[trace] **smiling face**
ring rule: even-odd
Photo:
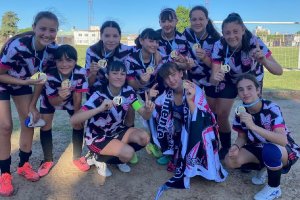
[[[58,29],[58,25],[56,21],[52,19],[45,18],[41,18],[37,23],[32,26],[33,31],[35,34],[35,40],[34,42],[36,50],[40,50],[44,48],[49,44],[55,41]]]
[[[170,68],[169,71],[168,75],[167,76],[163,78],[166,85],[171,88],[171,89],[176,90],[180,89],[182,87],[183,83],[182,76],[183,78],[183,72],[181,71],[179,71],[174,68]]]
[[[237,85],[238,95],[242,101],[246,104],[250,104],[252,103],[259,98],[260,92],[260,88],[258,87],[257,89],[256,87],[253,81],[252,81],[248,79],[241,79],[243,80],[239,81]]]
[[[109,85],[113,87],[114,88],[118,88],[118,89],[122,87],[125,83],[126,79],[126,72],[122,70],[118,70],[120,71],[111,71],[109,72],[107,77],[109,81]]]
[[[169,18],[171,19],[161,20],[159,22],[160,26],[162,30],[163,34],[168,35],[170,35],[174,33],[175,31],[175,30],[178,20],[174,18],[173,19]]]
[[[105,50],[110,51],[112,51],[116,49],[120,43],[121,36],[119,32],[116,28],[112,27],[106,27],[101,34],[101,39],[103,42]]]
[[[145,38],[147,39],[139,39],[139,41],[141,45],[143,50],[150,54],[154,54],[157,50],[158,46],[159,45],[157,40],[152,40],[154,39]]]
[[[75,60],[70,58],[65,55],[62,56],[62,57],[56,60],[56,65],[58,70],[60,74],[66,77],[70,77],[69,76],[73,70],[76,64],[76,61]]]
[[[206,17],[204,12],[200,10],[194,10],[191,14],[190,20],[191,28],[195,33],[202,33],[205,29],[206,31],[206,27],[208,23],[208,19]]]
[[[237,48],[242,46],[242,40],[243,36],[245,33],[245,27],[235,22],[225,23],[222,32],[225,40],[228,45],[232,48]]]

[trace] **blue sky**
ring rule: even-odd
[[[155,29],[159,29],[158,16],[162,8],[168,7],[175,8],[180,5],[190,8],[196,5],[205,5],[205,0],[116,0],[93,0],[93,13],[95,25],[100,25],[107,20],[116,20],[120,25],[123,33],[140,33],[144,28],[151,27]],[[300,0],[207,0],[210,18],[215,21],[222,21],[230,12],[236,12],[240,14],[244,21],[281,21],[300,22]],[[34,17],[36,13],[42,10],[50,10],[57,14],[61,21],[60,29],[67,31],[74,26],[78,29],[88,29],[88,0],[8,0],[1,0],[0,13],[1,18],[6,11],[12,11],[16,13],[20,19],[18,26],[20,28],[26,28],[31,26]],[[284,33],[292,33],[300,30],[300,24],[296,25],[264,25],[264,27],[271,29],[272,32],[278,31]],[[246,25],[251,30],[258,25]]]

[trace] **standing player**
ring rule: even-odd
[[[220,151],[220,157],[223,159],[231,145],[231,130],[228,118],[235,98],[237,96],[236,81],[238,76],[244,74],[254,74],[260,85],[261,89],[263,85],[264,65],[271,74],[282,75],[282,68],[274,59],[271,55],[271,52],[260,39],[252,34],[245,26],[240,16],[236,13],[232,13],[222,22],[222,27],[223,37],[215,43],[212,55],[212,73],[210,81],[215,86],[215,96],[211,97],[215,99],[214,110],[216,111],[218,123],[220,130],[220,138],[222,147]]]
[[[57,17],[53,13],[46,11],[42,11],[37,14],[32,25],[34,31],[15,36],[6,43],[1,51],[0,58],[0,139],[0,166],[1,172],[0,183],[0,195],[5,196],[10,196],[13,192],[12,178],[10,170],[11,160],[11,145],[12,123],[10,97],[11,95],[16,107],[21,124],[20,141],[20,147],[19,151],[20,161],[17,169],[17,173],[23,176],[30,181],[35,181],[39,180],[39,176],[32,168],[29,162],[29,158],[32,152],[33,128],[29,128],[23,123],[29,112],[29,107],[32,97],[32,90],[30,85],[43,85],[45,82],[44,78],[35,80],[30,78],[37,72],[44,72],[47,68],[55,66],[53,59],[53,53],[56,47],[54,43],[59,25]]]

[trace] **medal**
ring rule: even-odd
[[[152,66],[148,66],[146,69],[146,73],[151,74],[154,72],[154,67]]]
[[[227,64],[223,64],[225,65],[221,65],[221,69],[224,73],[228,73],[230,70],[230,66]]]
[[[246,111],[245,107],[240,105],[241,106],[236,107],[235,112],[237,116],[240,116],[241,113],[246,112]]]
[[[35,74],[31,76],[31,79],[36,80],[42,80],[46,82],[47,80],[47,75],[44,73],[40,72],[36,72]]]
[[[201,48],[201,45],[199,43],[195,43],[195,45],[194,43],[192,47],[194,51],[197,49]]]
[[[116,96],[113,98],[113,102],[118,106],[122,105],[125,101],[125,99],[121,96]]]
[[[61,86],[62,89],[70,88],[71,86],[71,81],[68,79],[64,79],[66,80],[62,81]]]
[[[178,52],[175,50],[173,50],[170,55],[171,55],[172,60],[173,59],[177,57],[178,56]]]
[[[101,59],[98,61],[98,65],[101,67],[99,68],[105,68],[107,65],[107,60],[105,59]]]
[[[185,80],[183,80],[183,88],[186,89],[189,85],[189,83]]]

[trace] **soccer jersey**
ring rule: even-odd
[[[70,88],[71,93],[69,97],[64,101],[63,101],[61,105],[53,106],[56,110],[67,110],[72,111],[74,110],[73,99],[73,93],[75,92],[80,93],[87,92],[88,90],[87,74],[85,69],[77,65],[76,65],[73,70],[68,79],[71,81]],[[48,79],[45,85],[45,92],[46,96],[42,94],[41,107],[43,108],[47,108],[52,107],[45,98],[52,98],[57,97],[59,96],[58,92],[61,87],[62,82],[62,78],[57,68],[48,72],[47,75]]]
[[[286,132],[286,135],[290,133],[287,128],[284,120],[279,106],[271,101],[262,99],[262,106],[261,110],[257,113],[256,114],[252,114],[254,123],[258,126],[262,128],[270,131],[274,131],[274,129],[281,127],[285,128]],[[248,129],[245,124],[240,122],[240,118],[236,115],[233,122],[233,129],[234,129],[239,132],[243,132],[247,135],[249,143],[264,143],[268,142],[268,141],[257,133],[253,131]]]
[[[230,67],[230,71],[225,74],[225,81],[231,82],[235,84],[239,75],[250,73],[253,74],[260,83],[262,82],[264,74],[264,69],[262,64],[258,62],[251,56],[252,52],[256,47],[256,43],[258,43],[264,54],[267,58],[271,56],[271,52],[263,42],[261,39],[253,35],[250,40],[250,50],[248,53],[242,50],[239,51],[231,50],[223,38],[217,41],[214,46],[212,56],[212,60],[213,62],[222,64],[227,63]]]
[[[86,54],[86,60],[85,67],[88,72],[89,72],[90,66],[92,62],[97,62],[101,59],[106,59],[108,65],[113,61],[120,61],[124,62],[125,59],[128,55],[129,54],[134,51],[134,47],[129,46],[122,44],[119,45],[114,52],[110,54],[108,52],[105,56],[105,53],[102,53],[103,46],[103,42],[99,40],[99,42],[93,45],[87,49]],[[106,69],[104,68],[105,69],[100,69],[98,73],[97,74],[96,80],[93,86],[97,86],[101,85],[101,80],[105,79],[105,75]]]
[[[210,86],[209,80],[211,75],[211,67],[207,66],[202,60],[196,58],[196,55],[194,50],[193,49],[193,45],[198,43],[199,44],[200,44],[202,49],[205,50],[207,56],[211,58],[211,54],[213,49],[214,43],[220,38],[214,38],[210,35],[208,35],[205,39],[199,38],[198,39],[196,35],[194,32],[191,28],[186,28],[183,33],[184,37],[185,36],[188,43],[188,46],[191,57],[196,61],[197,65],[195,66],[190,70],[188,70],[188,78],[193,81],[193,82],[199,86]]]
[[[96,137],[105,139],[106,137],[111,138],[117,136],[119,132],[125,128],[124,122],[129,106],[132,105],[135,110],[141,109],[141,105],[139,101],[135,92],[132,87],[125,85],[121,90],[120,94],[124,99],[124,103],[119,106],[114,106],[109,110],[104,111],[97,114],[88,120],[87,125],[86,132],[85,136],[87,145],[91,145]],[[105,99],[113,100],[113,96],[109,90],[107,86],[101,88],[97,91],[93,93],[86,103],[80,108],[85,111],[94,109],[100,106]]]
[[[15,78],[24,80],[29,78],[38,71],[42,71],[45,72],[56,66],[55,65],[53,53],[58,46],[54,43],[49,44],[43,51],[35,51],[32,46],[33,41],[34,37],[33,35],[26,35],[15,39],[6,44],[4,50],[0,56],[0,68],[7,69],[7,74]],[[0,82],[0,91],[4,91],[10,88],[14,90],[18,89],[22,87],[21,85],[6,84]]]
[[[160,29],[156,31],[158,32],[160,37],[159,44],[159,51],[162,56],[169,56],[173,50],[174,50],[183,55],[188,55],[188,47],[186,39],[184,35],[177,31],[175,31],[175,37],[174,39],[169,41],[164,39],[162,36],[162,30]]]
[[[141,56],[141,49],[140,49],[134,52],[129,55],[128,56],[125,61],[125,64],[127,68],[127,79],[132,80],[132,79],[136,79],[139,83],[141,80],[141,75],[147,72],[146,71],[146,70],[149,66],[154,68],[154,72],[152,73],[149,81],[147,84],[143,85],[143,87],[138,90],[137,91],[138,94],[143,94],[144,92],[152,87],[155,81],[155,77],[157,73],[158,65],[155,63],[154,54],[149,63],[144,63],[144,62]]]

